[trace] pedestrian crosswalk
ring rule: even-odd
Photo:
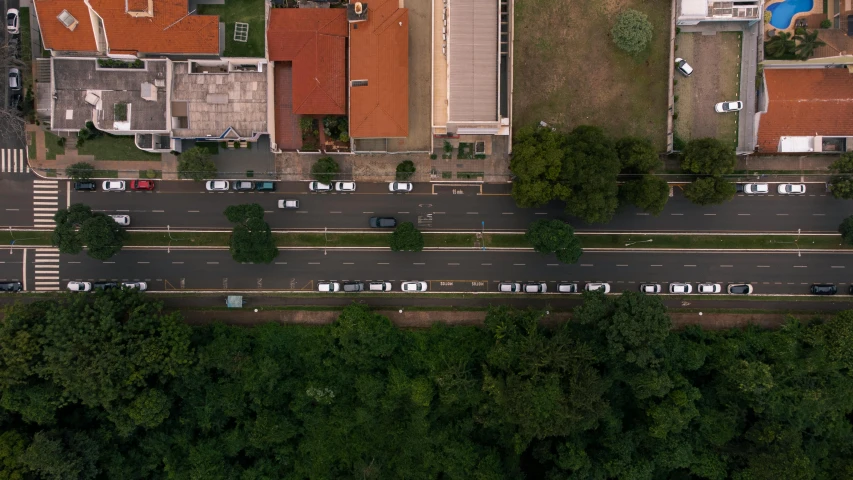
[[[30,171],[26,156],[26,149],[0,149],[0,172],[13,173],[29,173]]]
[[[39,291],[55,291],[60,289],[60,277],[59,272],[60,258],[60,254],[57,248],[35,248],[34,271],[34,290]]]
[[[34,225],[37,227],[54,228],[55,224],[53,217],[58,209],[59,195],[59,188],[58,181],[54,180],[42,180],[33,180],[33,197]]]

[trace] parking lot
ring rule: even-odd
[[[676,97],[675,110],[677,117],[674,122],[676,136],[685,141],[695,138],[715,137],[737,148],[738,136],[738,113],[716,113],[713,106],[719,102],[740,100],[739,95],[740,84],[741,32],[717,32],[714,36],[701,33],[679,33],[676,37],[677,49],[674,56],[684,58],[695,70],[689,78],[676,72],[674,93]]]

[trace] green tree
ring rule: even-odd
[[[324,184],[330,184],[334,179],[340,170],[339,164],[331,157],[320,157],[312,166],[311,171],[312,178]]]
[[[800,60],[806,60],[814,55],[816,49],[826,45],[826,43],[818,39],[818,30],[813,30],[802,35],[795,35],[794,38],[797,42],[795,49],[796,54]]]
[[[842,237],[843,241],[849,244],[853,244],[853,216],[849,216],[844,219],[840,225],[839,224],[838,230]]]
[[[534,207],[546,204],[555,198],[568,195],[569,191],[567,187],[559,183],[563,163],[565,136],[549,128],[539,127],[522,127],[515,134],[513,141],[513,153],[510,163],[510,169],[515,177],[513,184],[512,195],[518,206],[523,207]]]
[[[690,140],[685,147],[682,157],[682,169],[686,172],[705,175],[722,175],[730,173],[734,170],[737,158],[733,147],[725,145],[724,143],[714,138],[700,138],[698,139]]]
[[[560,179],[572,189],[560,196],[566,203],[566,212],[579,218],[588,223],[606,223],[611,219],[618,207],[618,188],[617,179],[621,166],[614,144],[607,136],[601,128],[581,125],[572,130],[566,140],[563,164],[560,174]]]
[[[416,168],[414,164],[411,160],[404,160],[397,165],[396,170],[396,180],[401,181],[409,181],[416,171]]]
[[[124,241],[127,237],[127,231],[109,216],[99,212],[94,212],[92,216],[84,221],[80,227],[79,232],[80,238],[86,246],[88,255],[93,258],[100,260],[105,260],[110,258],[121,251]]]
[[[643,177],[625,182],[621,187],[625,200],[630,203],[654,215],[661,213],[668,201],[670,188],[666,180],[652,175],[644,175]]]
[[[837,175],[831,176],[830,183],[830,191],[835,198],[844,199],[853,199],[853,152],[847,152],[842,155],[830,165],[829,170]]]
[[[779,58],[794,54],[796,46],[795,42],[790,32],[777,32],[769,41],[765,43],[765,51],[768,57]]]
[[[651,142],[647,138],[635,137],[624,137],[617,140],[615,145],[617,153],[621,163],[621,173],[638,174],[646,174],[663,167],[663,163]]]
[[[268,223],[263,220],[264,214],[263,208],[258,204],[229,205],[224,212],[227,219],[235,225],[230,240],[230,251],[234,260],[239,262],[254,263],[271,263],[279,253],[272,233]]]
[[[633,55],[639,54],[645,50],[652,38],[653,34],[653,27],[646,14],[632,9],[628,9],[618,15],[617,19],[611,31],[612,38],[617,47]]]
[[[390,247],[392,251],[411,251],[418,252],[423,250],[424,246],[424,238],[422,233],[416,228],[412,222],[402,222],[396,227],[394,232],[390,235]]]
[[[571,264],[576,263],[579,257],[583,254],[580,240],[575,236],[573,228],[565,222],[558,220],[549,220],[543,219],[532,222],[525,235],[526,238],[536,252],[547,254],[556,253],[558,260],[564,263]]]
[[[846,152],[841,155],[829,166],[829,170],[834,173],[853,173],[853,152]]]
[[[89,163],[85,162],[78,162],[73,164],[66,168],[66,175],[76,181],[81,181],[90,180],[93,175],[94,171],[94,166]]]
[[[181,153],[178,157],[178,173],[180,178],[186,178],[201,181],[208,179],[215,178],[218,170],[208,150],[200,147],[193,147]]]
[[[720,204],[732,199],[736,193],[736,188],[734,184],[720,177],[708,177],[698,179],[684,187],[684,194],[687,199],[698,205],[705,205]]]

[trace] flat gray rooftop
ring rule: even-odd
[[[449,119],[452,122],[498,121],[498,26],[499,6],[497,0],[448,0],[447,50],[449,89],[448,109]]]
[[[142,95],[142,84],[147,83],[154,85],[158,79],[165,85],[166,75],[166,60],[145,60],[146,69],[97,69],[97,60],[87,59],[70,59],[53,58],[52,72],[55,95],[54,108],[51,128],[57,130],[78,130],[84,127],[87,121],[94,121],[99,128],[106,130],[114,130],[114,105],[118,103],[128,103],[129,131],[167,131],[166,110],[166,94],[165,87],[156,87],[156,101],[145,100]],[[101,99],[102,110],[96,112],[94,107],[86,101],[87,93],[92,93]]]
[[[175,62],[173,66],[171,95],[173,102],[187,102],[187,128],[173,128],[173,136],[184,138],[221,137],[230,127],[242,137],[250,137],[254,133],[267,133],[267,72],[237,72],[210,74],[188,72],[188,62]]]

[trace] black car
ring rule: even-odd
[[[743,184],[737,183],[739,184],[735,184],[737,193],[744,193],[744,184]]]
[[[11,292],[20,292],[23,288],[21,282],[0,282],[0,291]]]
[[[118,288],[118,284],[115,282],[93,282],[92,285],[93,290],[96,289],[100,289],[105,290],[109,289]]]
[[[748,284],[728,284],[727,290],[729,294],[736,294],[747,295],[752,294],[753,290],[752,285]]]
[[[23,105],[22,104],[23,96],[19,93],[15,93],[10,96],[9,103],[10,108],[19,109],[17,110],[22,110]]]
[[[837,293],[837,289],[836,285],[832,284],[814,284],[810,286],[810,293],[816,295],[834,295]]]
[[[396,219],[392,217],[371,217],[369,221],[370,228],[392,228],[396,227]]]
[[[853,295],[853,285],[851,285],[848,290],[849,294]]]
[[[87,181],[83,182],[74,182],[74,191],[96,191],[97,187],[96,183],[91,181]]]
[[[342,285],[344,292],[360,292],[364,290],[364,284],[359,282],[347,282]]]

